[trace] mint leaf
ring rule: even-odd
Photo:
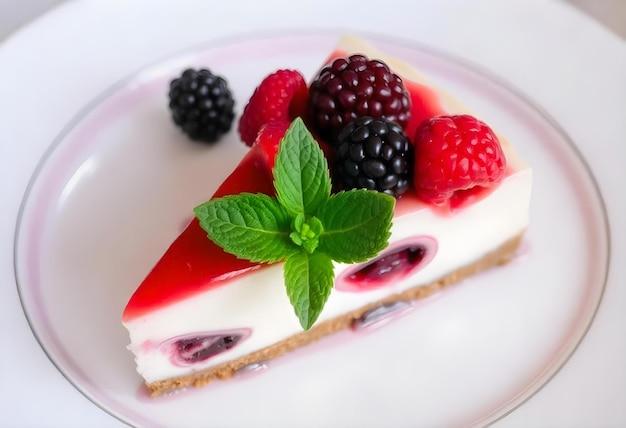
[[[291,252],[297,248],[289,237],[291,220],[287,213],[275,199],[267,195],[243,193],[212,200],[198,206],[194,210],[202,228],[206,231],[210,239],[227,252],[243,259],[261,263],[273,263],[284,259]]]
[[[320,252],[309,254],[303,251],[299,251],[289,255],[285,261],[284,272],[285,283],[288,296],[302,327],[307,330],[313,325],[319,316],[330,294],[334,281],[334,270],[331,258]]]
[[[319,243],[319,237],[323,230],[323,226],[320,220],[314,216],[306,220],[304,214],[298,214],[295,218],[291,226],[292,230],[290,237],[295,244],[302,247],[310,254],[314,252]]]
[[[317,216],[324,226],[324,232],[320,235],[318,250],[326,254],[336,261],[346,263],[362,262],[375,256],[388,245],[388,241],[395,200],[392,196],[377,192],[361,189],[333,194],[327,202],[317,211]]]
[[[285,260],[284,277],[287,294],[302,327],[307,330],[315,323],[323,309],[334,283],[334,271],[333,260],[344,263],[361,262],[373,257],[387,246],[395,201],[392,196],[360,189],[331,195],[331,185],[327,162],[322,151],[299,117],[290,126],[280,144],[273,173],[277,198],[266,195],[245,193],[218,198],[196,207],[194,211],[201,225],[211,240],[227,252],[252,262],[271,263]]]
[[[274,176],[274,183],[278,199],[285,208],[295,214],[299,213],[308,214],[314,213],[329,197],[331,189],[329,173],[326,159],[322,151],[300,118],[297,118],[292,122],[280,144],[273,172]]]

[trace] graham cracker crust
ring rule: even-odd
[[[188,375],[146,384],[151,395],[156,396],[176,389],[188,387],[202,387],[215,380],[225,380],[233,377],[237,370],[251,363],[268,361],[296,349],[316,341],[325,336],[338,332],[351,326],[353,322],[367,312],[380,306],[403,300],[407,301],[425,298],[442,289],[489,268],[508,263],[513,257],[521,242],[523,232],[509,240],[479,260],[466,266],[460,268],[427,285],[418,285],[399,294],[395,294],[329,320],[324,321],[311,328],[274,344],[231,361]]]

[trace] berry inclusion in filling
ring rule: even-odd
[[[427,265],[435,257],[438,247],[436,239],[429,236],[417,236],[400,241],[393,244],[372,260],[356,266],[344,272],[336,278],[336,289],[343,292],[355,292],[371,290],[385,286],[415,273]]]
[[[388,282],[408,271],[419,263],[424,258],[426,251],[422,246],[410,246],[385,256],[378,258],[361,269],[349,275],[345,280],[356,283],[365,282],[369,283]]]
[[[218,331],[202,333],[198,333],[175,337],[164,342],[159,347],[170,356],[170,361],[177,366],[185,366],[203,362],[214,356],[226,351],[232,348],[242,341],[248,338],[251,333],[251,329],[235,329],[237,330]]]

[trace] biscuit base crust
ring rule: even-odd
[[[215,380],[225,380],[233,377],[240,368],[253,363],[265,362],[316,341],[323,337],[351,327],[354,321],[360,318],[367,312],[380,306],[389,304],[399,301],[407,301],[425,298],[449,286],[489,268],[508,263],[514,256],[521,242],[523,234],[522,232],[475,262],[458,269],[429,284],[422,284],[402,292],[371,303],[349,312],[318,324],[307,331],[303,331],[290,337],[259,350],[210,368],[187,375],[146,384],[151,396],[157,396],[176,389],[191,387],[202,387]]]

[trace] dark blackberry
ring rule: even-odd
[[[349,123],[338,135],[334,176],[335,182],[339,181],[341,187],[345,190],[356,188],[363,188],[383,192],[398,198],[408,189],[412,172],[412,146],[400,125],[386,119],[376,119],[366,116]]]
[[[174,122],[192,139],[212,143],[218,140],[222,135],[230,130],[234,117],[234,100],[226,80],[206,69],[186,69],[181,76],[170,82],[169,97],[169,105]]]
[[[312,126],[320,137],[334,144],[336,136],[346,125],[359,117],[366,116],[377,118],[385,118],[395,122],[404,128],[407,124],[410,117],[410,96],[401,78],[394,74],[384,62],[377,60],[371,60],[362,55],[353,55],[346,58],[339,58],[334,60],[331,65],[324,67],[311,85],[308,109],[309,118]]]

